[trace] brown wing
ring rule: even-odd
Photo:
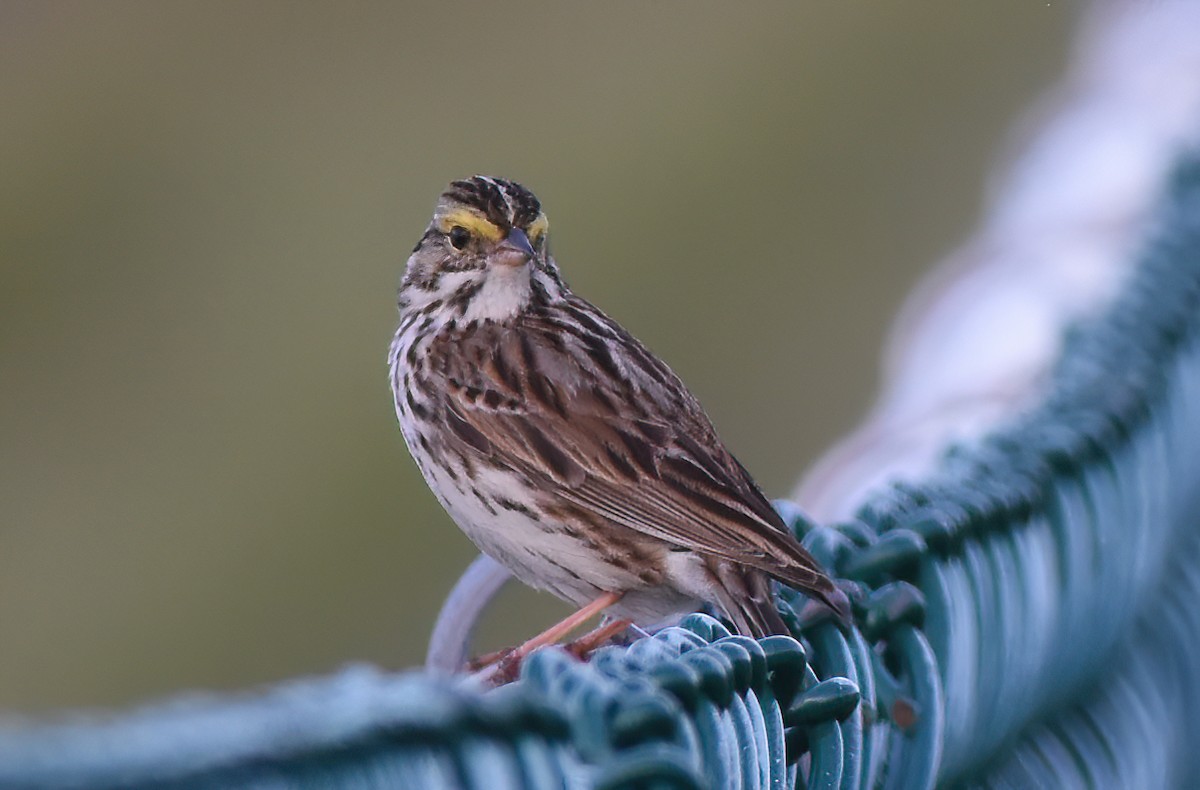
[[[582,300],[572,299],[567,308],[525,315],[513,327],[487,326],[433,344],[430,366],[446,378],[445,421],[467,451],[480,453],[525,475],[541,488],[619,524],[670,544],[759,569],[793,586],[824,597],[835,589],[814,560],[793,537],[743,467],[722,445],[703,409],[674,373],[616,324]]]

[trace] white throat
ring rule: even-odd
[[[516,267],[494,267],[487,270],[482,286],[470,301],[463,315],[465,322],[481,321],[489,319],[499,321],[516,315],[528,304],[531,291],[531,268],[529,264]]]

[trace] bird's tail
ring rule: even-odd
[[[770,635],[793,635],[780,614],[773,594],[771,577],[762,571],[735,567],[731,564],[722,564],[713,569],[718,581],[716,602],[739,633],[757,638]],[[845,593],[835,585],[831,584],[828,590],[803,590],[816,601],[830,609],[841,622],[848,625],[851,621],[850,602]]]
[[[791,631],[785,623],[776,606],[771,587],[770,577],[763,572],[753,569],[740,568],[728,563],[720,563],[713,570],[717,580],[717,604],[731,622],[738,633],[756,638],[777,634],[791,635]]]

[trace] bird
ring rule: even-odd
[[[568,288],[549,249],[549,221],[534,193],[509,179],[479,175],[451,183],[438,199],[433,217],[408,258],[398,293],[399,323],[389,349],[390,382],[401,433],[427,484],[448,514],[473,543],[528,586],[549,592],[579,608],[576,620],[602,611],[616,622],[649,626],[670,622],[708,603],[723,615],[738,633],[754,637],[790,633],[774,601],[772,580],[791,586],[846,618],[848,599],[791,532],[746,469],[722,443],[702,406],[677,375],[617,322]]]

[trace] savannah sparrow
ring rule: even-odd
[[[531,587],[547,590],[577,606],[605,604],[610,615],[642,624],[660,623],[707,602],[717,605],[740,632],[754,636],[788,632],[772,600],[771,578],[781,581],[844,613],[847,600],[793,536],[742,465],[724,447],[698,401],[668,367],[614,321],[568,288],[547,248],[548,222],[534,194],[510,180],[478,176],[451,184],[441,196],[431,222],[410,256],[398,297],[400,323],[388,354],[395,405],[407,446],[440,503],[475,544]]]

